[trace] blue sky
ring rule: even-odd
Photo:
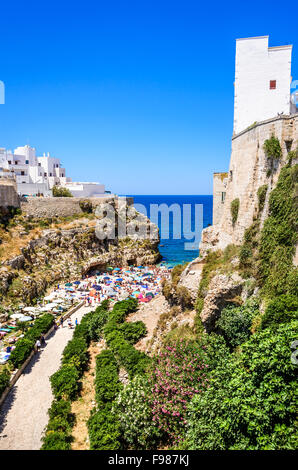
[[[98,1],[70,2],[51,0],[51,2],[21,1],[1,3],[0,79],[6,83],[6,104],[0,106],[0,146],[12,149],[19,145],[29,144],[36,147],[38,153],[48,152],[60,158],[74,180],[103,182],[112,191],[121,194],[210,194],[212,190],[212,172],[228,169],[233,117],[233,95],[235,38],[270,34],[270,45],[294,44],[292,74],[298,80],[298,32],[289,10],[271,1],[230,2],[166,1]]]

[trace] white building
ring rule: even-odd
[[[290,114],[291,110],[290,88],[291,80],[291,63],[292,45],[273,47],[268,47],[269,36],[256,37],[239,39],[236,40],[236,49],[234,111],[234,134],[238,133],[255,123],[261,121],[277,116],[279,114]]]
[[[51,157],[49,153],[40,157],[36,156],[36,149],[27,145],[23,147],[17,147],[13,152],[0,147],[0,172],[4,170],[10,170],[15,176],[19,195],[36,195],[51,196],[53,186],[56,185],[67,187],[75,197],[99,197],[105,195],[105,185],[98,183],[74,183],[70,177],[66,177],[66,169],[61,166],[60,159]]]

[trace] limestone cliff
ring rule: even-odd
[[[287,163],[289,151],[295,151],[298,147],[298,114],[290,116],[283,115],[256,124],[232,137],[232,150],[224,202],[218,198],[213,201],[218,205],[213,212],[217,214],[218,223],[203,230],[200,246],[200,255],[204,256],[208,250],[224,249],[227,245],[232,244],[241,245],[245,230],[251,225],[258,210],[258,189],[266,186],[267,190],[262,213],[262,224],[268,214],[268,202],[270,193],[277,183],[281,168]],[[276,159],[274,155],[268,155],[264,148],[264,142],[273,136],[278,139],[282,153]],[[236,200],[240,201],[236,221],[233,220],[231,205]],[[214,190],[215,194],[217,190],[215,186]]]
[[[111,265],[115,266],[147,264],[153,264],[159,260],[160,256],[158,249],[158,229],[145,217],[137,213],[133,207],[125,212],[127,227],[133,224],[138,218],[138,229],[143,235],[138,237],[138,232],[129,236],[119,236],[117,222],[115,239],[99,239],[98,234],[98,219],[94,213],[82,214],[65,218],[47,218],[18,215],[11,220],[6,230],[1,230],[2,243],[1,248],[0,289],[3,304],[22,301],[31,301],[42,294],[49,286],[60,281],[79,277],[93,268]],[[42,230],[43,225],[49,227]],[[121,216],[123,221],[123,208]]]
[[[272,240],[272,253],[276,250],[282,253],[271,261],[264,261],[264,244],[260,247],[261,239],[266,240],[274,228],[267,229],[266,236],[261,234],[269,214],[270,196],[277,187],[282,172],[292,166],[293,170],[291,178],[296,175],[294,167],[298,159],[298,115],[292,116],[280,116],[255,125],[233,137],[231,159],[226,186],[221,185],[220,190],[226,190],[224,197],[219,197],[216,186],[214,190],[216,195],[214,199],[216,219],[217,223],[203,230],[200,246],[200,257],[192,262],[181,275],[180,283],[189,289],[193,298],[197,297],[197,312],[206,331],[213,331],[223,308],[235,301],[244,302],[247,296],[247,285],[254,285],[253,292],[257,292],[259,285],[263,290],[263,297],[275,295],[277,291],[276,285],[283,283],[276,278],[282,279],[287,271],[294,278],[291,265],[297,266],[297,246],[290,247],[291,243],[290,231],[286,231],[291,224],[286,218],[279,214],[280,222],[270,222],[278,232],[277,224],[286,224],[286,229],[282,237],[279,232]],[[286,266],[278,276],[274,274],[274,268],[280,256]],[[280,212],[286,210],[285,193],[278,204]],[[270,265],[269,273],[262,274],[261,262]],[[282,245],[284,239],[289,247]],[[286,286],[290,281],[285,279],[285,292]],[[271,283],[270,288],[266,287],[266,283]],[[296,197],[289,193],[288,198]],[[281,189],[285,183],[280,182]],[[271,254],[266,254],[268,260]],[[284,226],[280,226],[280,233]],[[293,221],[297,218],[293,215]]]

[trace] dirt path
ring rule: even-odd
[[[49,378],[59,367],[63,350],[67,343],[71,339],[74,330],[68,328],[66,324],[63,328],[60,328],[47,339],[47,343],[44,349],[32,360],[10,392],[4,403],[0,412],[0,450],[38,450],[41,446],[41,437],[44,429],[48,421],[47,411],[50,406],[53,399],[50,385]],[[71,317],[74,323],[76,317],[79,322],[84,314],[92,310],[90,307],[83,307],[76,312]]]
[[[74,440],[72,444],[72,450],[89,450],[89,441],[87,423],[90,416],[90,413],[95,404],[95,388],[94,384],[96,363],[96,357],[105,347],[105,343],[103,339],[99,343],[91,344],[89,349],[90,359],[89,368],[85,373],[82,380],[82,389],[79,397],[76,401],[72,403],[72,407],[71,411],[75,414],[76,420],[72,433]]]

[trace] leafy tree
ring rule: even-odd
[[[220,365],[213,371],[210,381],[210,386],[201,393],[194,396],[188,408],[189,418],[186,441],[182,447],[190,449],[210,450],[231,449],[296,449],[298,444],[295,429],[297,411],[296,388],[297,365],[292,364],[290,344],[297,338],[298,320],[282,325],[275,331],[267,329],[251,336],[249,340],[243,344],[240,355],[233,354],[230,361]]]
[[[251,330],[250,332],[253,317],[258,313],[258,306],[257,302],[248,302],[242,306],[233,306],[227,307],[221,311],[221,315],[219,319],[216,324],[219,331],[224,337],[230,347],[234,348],[244,342],[251,334]]]
[[[73,197],[73,196],[68,188],[61,186],[54,185],[52,189],[53,198],[54,197]]]

